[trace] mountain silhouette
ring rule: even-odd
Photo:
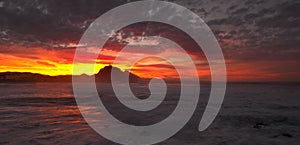
[[[118,68],[110,65],[108,66],[103,67],[105,68],[100,69],[98,73],[95,75],[96,81],[110,83],[112,79],[112,72],[113,74],[114,80],[116,80],[118,82],[126,82],[126,78],[127,80],[129,76],[129,82],[138,82],[142,79],[140,77],[127,71],[122,71]]]
[[[5,73],[0,73],[0,82],[35,82],[71,82],[72,80],[72,76],[70,75],[52,76],[39,74],[26,72],[3,72]]]
[[[39,74],[26,72],[2,72],[4,73],[0,73],[0,82],[51,82],[72,82],[72,75],[68,75],[52,76]],[[105,68],[100,69],[98,73],[94,75],[95,79],[96,82],[107,83],[111,83],[111,74],[113,71],[114,76],[113,76],[117,82],[122,82],[127,81],[124,79],[128,79],[128,75],[129,77],[129,82],[141,82],[144,80],[143,79],[136,75],[128,71],[122,71],[118,68],[110,65],[108,66],[103,67]],[[83,80],[87,80],[93,76],[83,75],[77,75],[74,77],[79,77]]]

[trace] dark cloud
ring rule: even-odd
[[[272,60],[276,59],[285,60],[299,60],[300,56],[299,51],[300,27],[300,19],[299,15],[300,7],[300,2],[294,1],[277,1],[272,2],[259,0],[260,1],[246,1],[243,5],[242,1],[240,5],[232,5],[226,8],[227,14],[220,18],[212,19],[206,22],[212,29],[220,43],[227,57],[231,59],[244,60]]]
[[[249,9],[247,8],[241,8],[239,9],[238,9],[230,14],[234,15],[239,15],[247,13]]]
[[[3,5],[0,9],[0,23],[2,34],[0,34],[1,38],[1,41],[5,41],[5,38],[14,41],[29,41],[33,43],[40,42],[54,43],[69,42],[77,42],[84,31],[93,20],[105,12],[115,7],[124,3],[124,0],[113,0],[109,1],[103,0],[62,0],[64,1],[58,0],[47,1],[45,0],[7,0],[3,1]]]
[[[220,0],[173,0],[171,1],[182,5],[190,9],[204,19],[214,32],[219,42],[225,53],[225,56],[231,59],[250,59],[257,60],[254,54],[266,54],[273,53],[273,55],[281,59],[289,59],[285,56],[291,56],[288,58],[299,59],[299,53],[291,53],[299,48],[299,26],[300,22],[299,18],[300,2],[291,0],[280,0],[276,1],[258,0],[247,0],[243,1],[235,0],[230,0],[226,1]],[[37,46],[42,46],[49,49],[58,48],[65,48],[61,44],[77,43],[83,33],[87,28],[91,22],[105,12],[113,8],[122,4],[127,3],[127,0],[54,0],[50,1],[46,0],[5,0],[1,2],[0,13],[0,40],[1,48],[13,45],[21,45],[26,47]],[[147,34],[150,35],[158,34],[171,39],[181,44],[186,48],[193,50],[197,44],[186,42],[191,42],[190,38],[183,35],[178,35],[180,31],[174,31],[167,27],[162,25],[157,28],[154,24],[153,28],[148,29]],[[145,26],[140,26],[126,30],[136,33],[135,35],[141,35],[140,32],[145,32]],[[272,59],[272,57],[263,57],[260,59]],[[239,53],[238,57],[236,54],[237,50]],[[65,47],[71,49],[75,47]]]
[[[247,5],[258,5],[264,3],[264,0],[248,0],[244,3]]]
[[[281,4],[276,7],[276,11],[275,15],[266,17],[264,18],[258,18],[257,22],[256,20],[256,24],[258,27],[271,28],[284,28],[282,29],[289,28],[287,29],[294,28],[299,28],[300,24],[300,20],[299,16],[300,10],[300,2],[296,3],[298,2],[293,3],[291,2],[286,2],[282,4]]]

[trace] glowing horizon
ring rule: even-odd
[[[114,56],[116,55],[116,52],[109,50],[105,50],[103,54],[106,55],[106,59],[101,60],[97,60],[95,64],[94,63],[86,64],[76,64],[81,66],[82,70],[78,70],[73,73],[73,66],[72,62],[74,53],[74,49],[60,50],[52,50],[50,51],[44,48],[38,47],[34,47],[32,48],[25,48],[30,52],[36,52],[33,54],[22,53],[18,53],[4,54],[0,53],[0,59],[1,63],[0,68],[0,72],[24,72],[35,73],[52,76],[65,75],[79,75],[83,74],[92,75],[98,73],[99,70],[105,66],[112,64]],[[252,63],[239,63],[232,60],[227,59],[228,77],[229,81],[296,81],[288,78],[289,77],[279,72],[269,72],[264,69],[267,66],[259,65]],[[153,59],[144,60],[144,61],[136,63],[132,68],[131,72],[143,78],[150,78],[155,77],[168,78],[168,76],[172,76],[169,78],[176,78],[176,71],[169,65],[165,62]],[[206,79],[210,74],[209,68],[206,64],[205,66],[198,70],[199,77]],[[284,62],[275,61],[261,61],[260,64],[268,64],[269,67],[272,66],[276,67],[277,62],[281,64]],[[123,71],[128,70],[130,67],[123,64],[114,64],[112,65],[119,68]],[[87,72],[84,70],[88,69],[91,70],[91,67],[93,67],[94,72]],[[295,64],[298,62],[293,61],[289,61],[289,65]],[[289,73],[286,75],[297,75],[295,71],[295,73]],[[14,48],[23,49],[25,49],[19,46]],[[165,72],[164,75],[158,75],[162,72]]]

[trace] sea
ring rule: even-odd
[[[210,85],[202,85],[199,100],[196,110],[190,120],[181,130],[171,137],[164,141],[156,143],[160,145],[276,145],[300,145],[300,83],[228,83],[223,103],[219,113],[211,125],[204,131],[198,131],[198,126],[207,103],[210,92]],[[0,83],[0,145],[40,145],[49,144],[64,145],[68,144],[77,145],[115,145],[117,144],[103,137],[90,127],[79,111],[73,92],[72,83]],[[167,96],[159,106],[152,111],[142,112],[134,111],[129,109],[117,100],[113,91],[107,84],[97,84],[98,91],[101,99],[109,110],[116,118],[125,123],[139,126],[152,124],[161,121],[169,115],[175,109],[178,102],[180,91],[180,85],[169,85]],[[147,98],[149,93],[148,86],[141,84],[133,84],[132,90],[139,99]],[[116,136],[126,136],[126,134],[116,133]]]

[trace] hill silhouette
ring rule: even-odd
[[[129,82],[138,82],[142,79],[140,77],[127,71],[122,71],[118,68],[110,65],[108,66],[103,67],[105,68],[100,69],[98,73],[95,75],[96,81],[110,83],[111,81],[111,76],[112,72],[113,72],[115,80],[119,82],[125,82],[129,75]]]
[[[68,75],[52,76],[39,74],[26,72],[2,72],[4,73],[0,73],[0,82],[28,82],[72,82],[72,75]],[[115,73],[114,74],[114,79],[115,77],[117,81],[124,82],[128,75],[129,77],[129,82],[141,82],[144,80],[143,79],[136,75],[128,71],[122,71],[118,68],[110,65],[108,66],[103,67],[105,68],[100,69],[98,73],[94,75],[96,82],[110,83],[111,81],[111,72]],[[93,76],[83,75],[77,75],[74,77],[79,77],[83,80],[88,79],[92,77]]]

